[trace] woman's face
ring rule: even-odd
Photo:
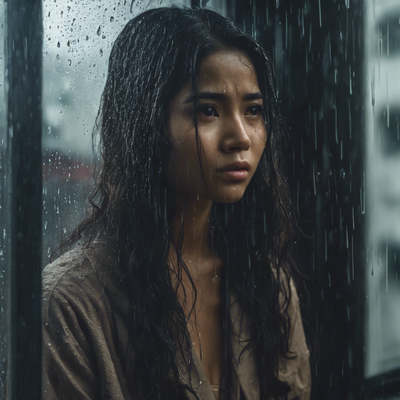
[[[189,80],[170,102],[168,112],[168,132],[172,145],[172,151],[167,174],[167,185],[175,189],[176,195],[188,198],[201,198],[224,203],[236,202],[241,199],[256,170],[264,150],[267,134],[262,114],[263,102],[254,66],[246,54],[240,51],[221,50],[206,57],[201,61],[198,82],[198,93],[194,95]],[[193,115],[197,116],[198,124],[199,148],[197,144]],[[197,100],[198,106],[193,110],[193,100]],[[201,164],[199,159],[200,150]]]

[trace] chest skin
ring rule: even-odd
[[[194,295],[193,287],[189,281],[185,283],[186,302],[184,299],[183,289],[178,290],[178,295],[185,312],[189,317],[187,326],[197,358],[201,362],[206,376],[213,388],[217,391],[222,373],[223,346],[222,321],[222,305],[221,284],[222,262],[220,259],[214,257],[203,260],[198,260],[195,270],[200,271],[192,277],[197,296],[194,309],[192,310]]]

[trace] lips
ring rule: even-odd
[[[232,181],[241,181],[245,180],[248,176],[248,171],[250,170],[250,166],[248,162],[244,161],[238,161],[227,165],[219,169],[219,171],[224,178],[229,180]]]
[[[241,171],[239,170],[248,171],[250,170],[250,166],[248,162],[244,161],[237,161],[223,167],[219,169],[219,172],[236,171]]]

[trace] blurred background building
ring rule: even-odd
[[[365,25],[365,76],[366,96],[365,100],[366,154],[365,170],[367,182],[366,202],[366,249],[367,255],[365,272],[366,278],[367,311],[366,316],[366,356],[365,373],[368,377],[399,368],[400,364],[400,191],[400,3],[395,0],[382,0],[366,2],[367,11]]]

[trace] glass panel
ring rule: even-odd
[[[8,284],[9,280],[9,265],[8,260],[10,248],[8,238],[9,216],[7,212],[9,201],[9,189],[6,171],[8,170],[8,161],[5,156],[7,151],[6,103],[5,76],[4,33],[5,23],[4,19],[5,11],[5,3],[1,0],[0,3],[0,399],[7,399],[7,383],[9,379],[8,353],[9,333],[10,303],[10,296]]]
[[[366,316],[366,353],[365,376],[370,377],[400,368],[400,208],[400,88],[398,74],[400,67],[400,6],[399,1],[367,1],[368,15],[366,26],[367,88],[368,93],[365,113],[366,123],[366,172],[367,194],[367,257],[366,280],[367,309]]]
[[[180,1],[163,0],[139,2],[116,2],[112,5],[88,0],[67,4],[61,1],[45,0],[43,6],[44,39],[43,56],[43,175],[44,182],[43,203],[43,264],[47,264],[53,251],[60,243],[62,238],[66,238],[83,218],[88,205],[87,199],[93,185],[92,179],[94,166],[91,140],[100,98],[106,77],[108,56],[114,40],[127,22],[137,14],[149,8],[179,4],[190,5],[190,1]]]

